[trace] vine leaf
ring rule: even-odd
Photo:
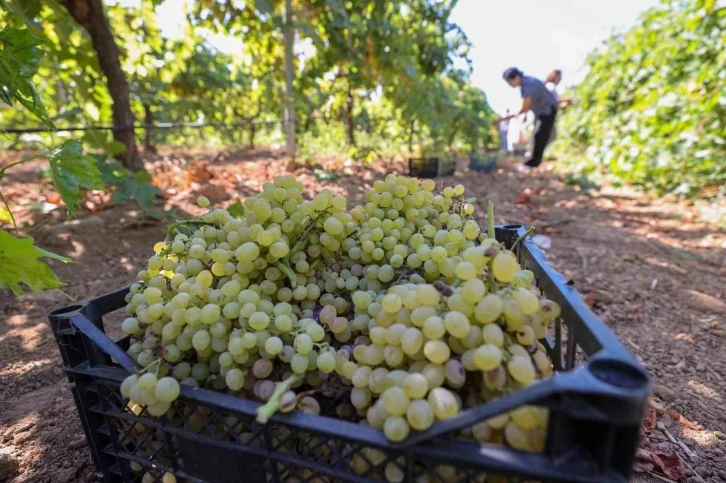
[[[234,203],[230,204],[227,208],[228,213],[235,218],[240,219],[244,216],[244,207],[240,199],[237,199]]]
[[[45,43],[44,39],[32,33],[27,29],[16,29],[6,26],[0,33],[0,43],[3,47],[0,51],[0,100],[11,106],[15,99],[41,120],[49,126],[53,126],[45,107],[32,79],[37,73],[40,66],[40,62],[44,53],[38,46]]]
[[[81,143],[76,140],[67,140],[58,148],[53,150],[49,159],[52,179],[62,199],[66,205],[70,217],[74,216],[80,205],[82,197],[81,188],[90,189],[103,189],[104,185],[101,179],[101,174],[92,157],[84,155]]]
[[[35,293],[48,289],[57,289],[67,284],[60,281],[47,264],[37,259],[41,257],[51,258],[70,264],[70,259],[42,249],[34,245],[34,239],[31,237],[17,238],[0,228],[0,289],[9,288],[16,295],[24,294],[23,285]]]
[[[96,157],[96,164],[100,171],[103,182],[115,188],[112,198],[114,202],[121,202],[131,199],[135,199],[147,215],[158,218],[163,214],[160,210],[155,208],[158,203],[161,192],[158,187],[151,184],[151,177],[148,173],[143,171],[134,173],[131,172],[118,162],[106,162],[105,157]]]

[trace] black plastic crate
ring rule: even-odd
[[[134,362],[124,351],[128,340],[113,342],[103,331],[103,315],[124,307],[127,288],[52,312],[49,316],[99,476],[105,482],[138,482],[146,470],[151,471],[159,482],[164,471],[174,473],[179,481],[206,482],[358,482],[386,480],[386,468],[407,482],[479,482],[487,475],[486,482],[518,481],[614,483],[628,480],[639,439],[639,428],[651,387],[650,377],[603,323],[589,309],[575,289],[547,263],[544,254],[528,239],[516,248],[522,266],[532,270],[543,293],[560,304],[563,312],[546,340],[557,375],[527,388],[468,410],[421,433],[412,433],[404,443],[390,444],[378,430],[333,418],[296,413],[275,415],[265,426],[255,422],[255,411],[259,403],[216,392],[182,386],[180,399],[171,406],[175,413],[158,418],[132,412],[119,392],[119,385],[134,367]],[[526,404],[548,408],[549,420],[545,449],[541,454],[520,451],[501,445],[476,443],[456,437],[459,430]],[[497,226],[497,239],[510,244],[525,231],[520,225]],[[365,470],[362,475],[353,471],[352,465]]]
[[[496,151],[488,151],[490,152],[472,154],[470,157],[469,168],[471,170],[488,173],[492,172],[496,167],[503,153]]]
[[[409,171],[409,175],[413,177],[424,178],[433,178],[443,176],[449,176],[454,174],[456,166],[456,159],[452,156],[444,156],[440,157],[410,158],[408,160]]]

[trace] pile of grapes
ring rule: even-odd
[[[128,351],[142,369],[122,382],[121,393],[153,416],[165,415],[180,392],[180,385],[212,389],[263,402],[258,411],[258,421],[264,423],[276,412],[300,411],[349,420],[380,429],[390,441],[398,442],[470,407],[522,388],[552,374],[552,367],[541,339],[546,335],[551,320],[559,316],[560,308],[533,285],[534,273],[520,268],[515,254],[495,240],[491,202],[486,233],[471,218],[474,208],[461,185],[438,190],[433,181],[389,175],[365,194],[366,204],[346,211],[347,199],[324,189],[311,200],[303,200],[301,183],[292,176],[281,176],[264,185],[262,193],[244,200],[244,215],[237,219],[224,209],[210,210],[197,219],[174,222],[165,241],[155,244],[155,252],[126,297],[128,317],[121,326],[132,342]],[[544,409],[526,406],[474,426],[464,435],[478,441],[502,442],[521,450],[542,451],[548,417]],[[206,209],[210,201],[200,197],[197,204]]]

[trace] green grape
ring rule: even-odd
[[[410,432],[410,427],[406,419],[400,416],[391,416],[385,420],[383,428],[384,433],[387,439],[394,442],[399,442],[404,440]]]
[[[130,391],[133,386],[137,384],[139,377],[135,374],[133,374],[125,378],[120,387],[121,395],[125,398],[129,398],[130,394]]]
[[[525,324],[525,317],[518,303],[512,299],[505,299],[503,302],[503,314],[507,324],[507,329],[510,331],[517,331]]]
[[[391,345],[396,346],[400,345],[403,335],[407,328],[403,323],[397,323],[390,326],[384,330],[384,336],[383,343]]]
[[[491,344],[484,344],[474,351],[473,358],[474,365],[478,370],[485,371],[489,371],[494,369],[500,365],[502,361],[503,355],[499,347]]]
[[[413,401],[408,407],[406,414],[406,418],[411,427],[419,431],[423,431],[431,427],[434,421],[434,412],[428,401],[420,398],[419,400]]]
[[[235,254],[236,259],[240,262],[252,262],[259,256],[260,252],[259,247],[256,243],[250,242],[244,243],[236,249]]]
[[[225,376],[225,382],[227,386],[233,391],[239,391],[244,385],[245,381],[245,377],[244,373],[241,369],[237,368],[233,368],[228,371]]]
[[[510,282],[514,277],[518,270],[518,265],[516,257],[511,251],[502,251],[495,256],[492,263],[492,272],[494,276],[498,281],[506,283]]]
[[[484,324],[489,324],[497,320],[501,316],[504,309],[504,302],[498,295],[492,294],[487,294],[477,305],[475,312],[475,316],[478,321]]]
[[[294,347],[298,354],[306,355],[312,350],[313,346],[313,340],[309,335],[305,334],[298,334],[294,340]]]
[[[199,316],[202,323],[210,325],[217,321],[221,314],[221,310],[219,306],[215,304],[210,303],[201,308],[201,312]]]
[[[153,392],[156,385],[158,381],[156,375],[149,373],[145,373],[138,378],[137,384],[140,389],[147,392]]]
[[[267,339],[265,343],[265,351],[269,354],[274,356],[280,353],[284,345],[282,341],[279,337],[274,336]]]
[[[529,346],[535,342],[535,336],[534,331],[529,325],[525,325],[518,329],[516,334],[517,342],[523,346]]]
[[[459,413],[459,404],[453,393],[446,389],[440,387],[436,387],[429,392],[427,400],[432,409],[436,419],[442,420],[450,418]]]
[[[352,294],[352,301],[356,308],[363,309],[367,308],[372,302],[371,296],[367,293],[363,291],[357,291]]]
[[[464,261],[456,265],[455,272],[456,276],[462,280],[466,281],[474,279],[477,275],[477,270],[475,266],[471,263]]]
[[[121,328],[124,335],[132,335],[137,334],[140,330],[139,321],[135,318],[128,318],[123,321]]]
[[[451,336],[462,339],[468,336],[471,329],[471,325],[467,317],[460,312],[452,311],[447,313],[444,319],[444,325],[447,331]]]
[[[159,401],[168,402],[172,402],[178,398],[180,391],[179,383],[172,377],[163,377],[157,381],[154,391],[154,395]]]
[[[496,324],[488,324],[483,327],[482,332],[482,339],[485,344],[490,344],[500,348],[503,346],[504,340],[504,334],[501,328]]]
[[[372,372],[372,368],[368,366],[360,366],[356,371],[351,378],[351,381],[354,387],[359,388],[363,388],[367,387],[370,376]]]
[[[535,377],[535,369],[529,357],[525,357],[516,355],[507,363],[507,369],[510,375],[517,381],[523,384],[526,384],[532,381]]]
[[[514,421],[510,421],[504,429],[504,436],[507,443],[512,447],[524,451],[530,451],[529,439],[527,432],[520,428]]]
[[[532,359],[537,368],[544,376],[548,377],[553,374],[552,366],[550,361],[547,355],[543,352],[537,352],[532,355]]]
[[[357,409],[361,410],[366,408],[370,405],[372,398],[371,392],[365,387],[354,387],[351,391],[350,400],[352,405]]]
[[[251,314],[248,320],[248,323],[251,328],[256,331],[261,331],[267,329],[270,324],[270,319],[269,315],[264,312],[258,311]]]
[[[461,292],[465,302],[471,305],[475,305],[485,296],[487,291],[486,285],[480,278],[472,278],[463,284]]]
[[[192,338],[192,344],[195,350],[199,351],[203,351],[209,347],[211,343],[211,335],[206,330],[200,330],[195,332]]]
[[[386,283],[391,281],[394,276],[394,271],[392,266],[386,264],[381,266],[378,272],[378,278],[382,283]]]
[[[509,413],[511,420],[524,430],[533,430],[538,426],[539,420],[536,407],[532,406],[522,406],[513,410]]]
[[[444,342],[440,340],[429,340],[424,345],[424,353],[427,359],[433,363],[438,364],[444,364],[450,357],[451,351],[448,345]]]
[[[423,333],[415,327],[410,327],[404,331],[401,337],[401,348],[404,353],[410,356],[417,354],[421,349],[424,343]]]
[[[406,376],[403,382],[403,388],[405,395],[411,399],[420,399],[424,397],[428,391],[428,381],[422,374],[414,373]]]
[[[541,299],[540,304],[539,315],[547,320],[552,320],[559,317],[561,313],[561,309],[559,305],[555,302],[547,299]]]
[[[428,306],[421,306],[423,307],[418,307],[413,310],[410,317],[413,325],[417,327],[422,327],[425,321],[430,317],[438,315],[435,308]],[[415,294],[418,298],[418,289]]]
[[[308,369],[309,364],[309,360],[307,356],[299,353],[295,353],[292,357],[290,364],[291,370],[296,374],[301,374],[305,373]]]
[[[440,246],[435,246],[431,251],[431,260],[437,263],[443,263],[447,259],[448,255],[447,251],[444,247]]]
[[[153,304],[161,301],[162,293],[160,289],[155,287],[148,287],[143,291],[143,296],[148,304]]]
[[[432,340],[444,338],[443,337],[446,333],[446,329],[444,325],[444,321],[438,316],[431,316],[424,322],[422,330],[425,337]]]
[[[330,352],[324,352],[319,355],[317,361],[318,369],[325,373],[330,373],[335,370],[336,362],[335,355]]]
[[[332,236],[340,236],[343,232],[344,228],[341,222],[335,218],[331,216],[326,219],[323,226],[326,233],[330,234]]]
[[[416,287],[416,296],[419,302],[423,306],[432,307],[436,307],[439,303],[441,295],[436,288],[432,285],[420,285]]]
[[[401,416],[405,414],[409,404],[410,404],[410,400],[402,388],[395,386],[394,387],[390,387],[384,391],[381,397],[385,408],[388,413],[394,416]]]
[[[537,313],[540,308],[540,303],[538,297],[531,291],[524,288],[520,288],[515,290],[513,295],[514,299],[519,305],[524,315],[532,315]]]
[[[389,313],[395,313],[402,309],[402,300],[397,294],[390,293],[382,298],[381,305],[384,310]]]

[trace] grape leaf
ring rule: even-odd
[[[16,29],[6,26],[0,33],[0,42],[3,48],[0,52],[0,97],[5,103],[12,105],[13,98],[45,123],[53,126],[42,100],[32,80],[33,76],[37,73],[40,66],[40,61],[44,53],[38,46],[44,44],[44,39],[32,33],[27,29]]]
[[[158,203],[158,197],[161,193],[160,189],[150,183],[151,179],[150,175],[146,172],[142,172],[132,173],[119,162],[105,162],[105,158],[101,157],[96,157],[97,165],[100,171],[103,182],[117,188],[113,194],[113,201],[118,202],[122,202],[129,199],[135,199],[146,213],[151,216],[157,217],[161,217],[161,212],[153,207]]]
[[[228,213],[235,218],[240,219],[244,216],[244,208],[240,199],[237,199],[234,203],[230,204],[227,208]]]
[[[42,249],[34,245],[33,237],[17,238],[0,228],[0,289],[9,288],[16,295],[24,294],[22,284],[35,293],[47,289],[58,288],[67,284],[60,281],[47,264],[38,260],[39,256],[59,260],[65,263],[71,263],[70,259]]]
[[[69,216],[73,217],[79,207],[82,196],[80,189],[104,189],[101,178],[101,174],[93,159],[83,153],[83,148],[80,142],[76,140],[66,140],[61,146],[53,151],[49,159],[52,179],[62,199],[67,207]]]

